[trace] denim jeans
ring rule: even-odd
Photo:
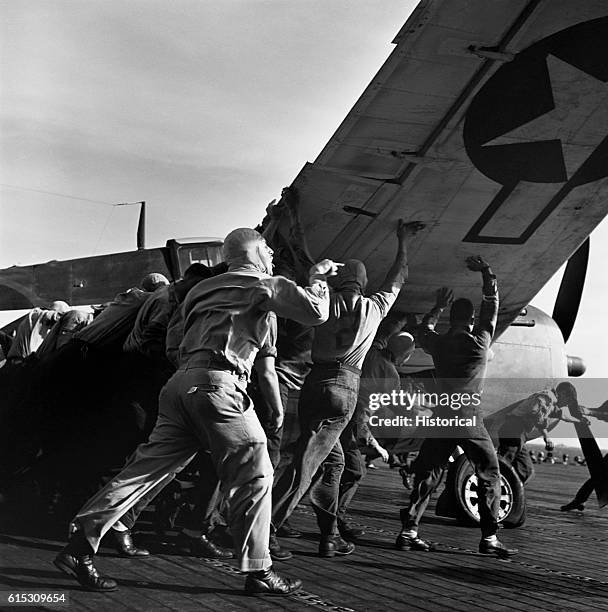
[[[314,365],[306,379],[300,395],[299,406],[300,434],[295,446],[293,461],[285,469],[274,486],[272,520],[274,528],[280,527],[310,488],[310,498],[316,514],[321,534],[325,536],[337,534],[337,511],[340,479],[344,468],[344,457],[339,440],[340,435],[352,417],[357,402],[360,375],[352,369],[338,364],[326,365]]]
[[[459,444],[462,448],[465,454],[474,467],[479,480],[479,502],[480,524],[483,537],[494,535],[498,529],[498,516],[500,500],[500,475],[497,455],[489,435],[484,427],[476,427],[475,437],[457,438],[428,438],[424,440],[419,454],[414,466],[415,479],[408,509],[402,512],[403,528],[416,530],[432,495],[438,485],[449,458]]]
[[[338,507],[337,512],[339,521],[344,521],[348,507],[359,487],[361,481],[366,474],[365,461],[359,448],[358,437],[358,428],[355,414],[340,436],[340,441],[343,451],[345,464],[339,487]]]
[[[139,446],[132,459],[123,470],[81,509],[73,520],[72,529],[81,529],[95,551],[106,531],[145,495],[162,482],[167,483],[192,459],[196,452],[209,446],[213,463],[229,508],[229,520],[242,571],[254,571],[268,568],[271,564],[268,549],[271,504],[272,470],[266,446],[266,438],[246,392],[243,378],[227,371],[208,369],[193,361],[178,370],[161,392],[158,420],[148,442]]]

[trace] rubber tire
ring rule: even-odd
[[[454,499],[456,513],[456,517],[466,524],[479,525],[479,520],[469,509],[464,498],[464,485],[468,478],[474,474],[474,469],[465,455],[460,455],[450,467],[446,484],[446,488]],[[502,519],[501,524],[507,528],[514,528],[523,525],[526,519],[526,503],[524,487],[520,479],[510,464],[498,455],[501,476],[506,479],[510,486],[513,494],[513,502],[510,512]]]

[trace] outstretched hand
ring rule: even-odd
[[[445,308],[451,304],[454,299],[454,295],[452,290],[447,287],[443,287],[438,289],[436,293],[436,306],[441,309]]]
[[[324,259],[317,263],[310,268],[309,275],[312,276],[324,276],[329,277],[337,275],[339,268],[345,265],[342,263],[335,262],[329,259]]]
[[[274,220],[278,219],[282,216],[284,209],[280,202],[278,204],[276,199],[274,199],[266,206],[266,213],[270,219]]]
[[[474,271],[481,271],[489,267],[489,265],[481,256],[477,255],[478,256],[469,256],[466,260],[466,264],[469,270]]]

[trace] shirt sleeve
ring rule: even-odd
[[[329,291],[326,281],[316,280],[308,287],[303,288],[284,277],[278,276],[264,279],[259,282],[259,300],[258,305],[262,310],[273,311],[278,316],[294,320],[304,325],[316,326],[324,323],[329,318]]]
[[[277,336],[277,318],[274,312],[270,313],[269,330],[264,343],[256,355],[256,360],[262,358],[271,357],[276,358],[277,354],[276,344]]]
[[[138,351],[144,354],[151,358],[164,358],[166,350],[166,339],[167,331],[171,317],[174,311],[174,304],[165,299],[159,299],[150,304],[150,308],[147,312],[147,320],[141,325]]]
[[[374,303],[379,310],[380,316],[382,320],[388,313],[388,312],[395,302],[400,292],[401,286],[394,286],[391,291],[381,290],[371,295],[368,299],[373,303]]]

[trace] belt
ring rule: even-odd
[[[331,362],[317,362],[313,363],[313,368],[325,369],[344,370],[361,376],[361,371],[360,369],[340,361],[336,360]]]
[[[203,351],[190,356],[186,362],[183,365],[186,369],[192,367],[200,367],[212,370],[216,370],[225,371],[231,374],[241,377],[247,377],[247,372],[237,367],[226,359],[214,353]]]

